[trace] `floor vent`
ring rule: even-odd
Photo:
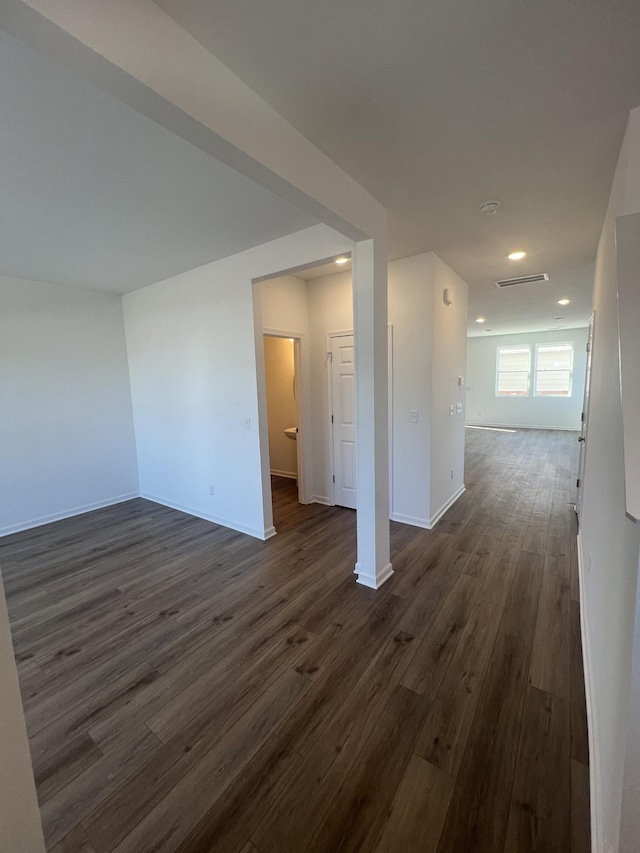
[[[541,273],[539,274],[529,275],[513,278],[495,281],[496,286],[499,288],[506,288],[514,286],[545,281],[549,281],[549,275],[546,273]]]

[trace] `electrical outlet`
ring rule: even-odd
[[[453,404],[449,406],[449,415],[451,418],[454,414],[454,406]]]
[[[209,495],[213,496],[215,492],[214,487],[214,485],[210,485],[208,490],[209,494]]]
[[[246,429],[250,429],[251,427],[251,421],[250,417],[246,416],[244,418],[244,428]]]
[[[419,422],[418,421],[418,411],[416,410],[411,410],[410,413],[410,422],[415,423]]]
[[[458,414],[462,413],[462,403],[457,403],[456,406],[456,413],[458,413]]]

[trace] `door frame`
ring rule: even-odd
[[[578,438],[579,443],[579,452],[576,487],[576,499],[575,510],[579,527],[584,493],[584,485],[586,465],[587,443],[590,397],[590,389],[592,366],[593,346],[595,326],[595,312],[593,312],[589,321],[586,347],[587,351],[585,378],[585,383],[583,391],[583,399],[580,434]]]
[[[310,425],[308,384],[306,373],[308,366],[304,353],[307,351],[308,341],[305,333],[273,328],[263,328],[261,337],[272,337],[292,339],[294,346],[294,390],[296,402],[298,432],[296,442],[298,499],[301,504],[309,504],[308,485],[308,458],[312,442],[308,440],[308,429]],[[269,484],[271,475],[270,456],[267,449],[267,459],[262,461],[267,467],[269,474]],[[265,423],[269,423],[265,399],[265,409],[264,413]],[[269,500],[272,500],[271,489],[269,485]]]

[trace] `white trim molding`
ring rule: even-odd
[[[590,663],[591,658],[589,644],[589,615],[584,592],[584,578],[585,570],[580,532],[577,534],[577,550],[579,581],[580,616],[587,717],[589,753],[590,789],[591,832],[591,843],[593,853],[606,853],[604,841],[604,831],[602,819],[602,801],[599,746],[595,708],[592,671]]]
[[[290,479],[297,480],[297,474],[294,472],[283,471],[276,469],[271,468],[270,472],[272,476],[277,476]]]
[[[11,525],[0,529],[0,538],[6,536],[69,518],[99,509],[111,506],[137,498],[141,496],[139,492],[132,492],[126,494],[73,508],[60,512],[30,520],[16,525]]]
[[[433,528],[446,512],[461,496],[465,491],[465,485],[463,484],[443,505],[430,519],[426,519],[409,516],[394,512],[390,516],[390,520],[429,530]]]
[[[528,424],[518,424],[489,422],[469,421],[464,426],[471,427],[486,427],[490,428],[521,429],[547,430],[558,431],[566,431],[579,432],[581,428],[579,425],[574,427],[569,427],[565,425],[561,426]]]
[[[390,516],[390,520],[401,523],[425,529],[432,529],[428,519],[420,518],[401,514],[401,513],[392,512]]]
[[[312,495],[310,499],[310,503],[315,503],[327,506],[336,506],[329,498],[324,496]]]
[[[140,497],[163,506],[174,509],[187,514],[239,532],[260,540],[265,541],[275,535],[276,531],[273,525],[263,530],[251,528],[212,515],[147,493],[141,493]]]
[[[463,483],[462,486],[430,517],[428,529],[432,529],[443,516],[446,512],[462,495],[465,491],[465,486]]]
[[[391,576],[394,572],[390,562],[383,567],[381,571],[377,573],[377,576],[373,576],[369,571],[363,570],[360,563],[356,563],[354,573],[358,575],[357,579],[357,583],[376,590],[380,588]]]

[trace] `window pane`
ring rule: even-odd
[[[529,375],[528,371],[509,371],[498,373],[498,383],[497,392],[498,396],[528,396],[528,379]]]
[[[496,395],[504,397],[520,397],[529,395],[529,384],[531,353],[530,346],[509,346],[497,348],[497,356]]]
[[[538,345],[536,349],[536,368],[534,394],[538,396],[571,396],[571,383],[573,360],[573,343],[568,343]]]
[[[551,345],[539,346],[537,352],[537,370],[551,370],[558,369],[571,370],[572,364],[573,348],[571,344],[566,344],[562,345]]]
[[[570,371],[554,370],[540,371],[536,373],[536,386],[535,393],[538,395],[551,396],[568,396],[570,392],[571,375]]]
[[[530,353],[529,347],[505,347],[498,349],[498,371],[505,371],[512,370],[519,371],[529,371]]]

